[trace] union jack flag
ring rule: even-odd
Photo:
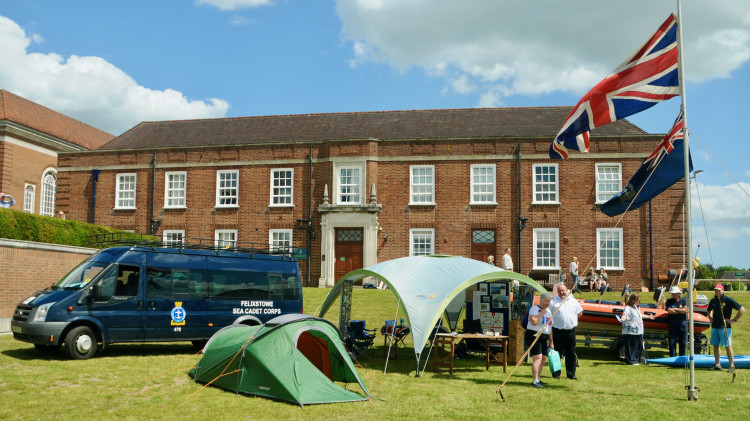
[[[615,216],[627,211],[635,210],[673,185],[684,178],[685,173],[684,152],[684,123],[682,109],[671,129],[656,148],[643,162],[641,166],[632,177],[622,191],[600,206],[600,210],[608,216]],[[688,158],[689,172],[693,170],[691,157]]]
[[[672,13],[653,35],[633,54],[585,95],[581,99],[569,116],[550,147],[549,156],[554,159],[567,159],[569,148],[587,153],[589,149],[589,132],[593,129],[640,112],[658,103],[679,95],[677,32],[677,19]]]

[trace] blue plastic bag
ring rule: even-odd
[[[549,365],[551,373],[553,373],[561,371],[561,363],[559,353],[553,349],[549,349],[548,354]]]

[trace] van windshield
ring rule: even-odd
[[[57,283],[56,287],[60,289],[66,288],[71,289],[80,289],[87,285],[93,278],[109,265],[109,263],[100,261],[86,260],[70,272]]]

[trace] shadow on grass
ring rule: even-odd
[[[67,356],[61,351],[50,353],[42,353],[38,351],[33,347],[27,347],[1,351],[3,355],[19,360],[27,361],[34,360],[63,361],[67,359]]]
[[[121,344],[109,345],[103,349],[99,348],[93,358],[114,358],[126,356],[133,357],[158,356],[171,355],[193,355],[199,353],[190,343],[151,343],[149,344]],[[1,351],[3,355],[19,360],[42,360],[55,361],[70,360],[62,349],[53,352],[39,352],[32,346]]]

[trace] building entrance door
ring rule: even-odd
[[[495,230],[479,229],[474,229],[472,233],[471,258],[480,261],[487,262],[487,258],[492,254],[495,258],[496,265],[499,265],[495,253],[496,249],[495,242]]]
[[[335,268],[335,279],[336,283],[346,274],[352,270],[361,269],[363,266],[363,228],[335,228],[335,257],[336,261]]]

